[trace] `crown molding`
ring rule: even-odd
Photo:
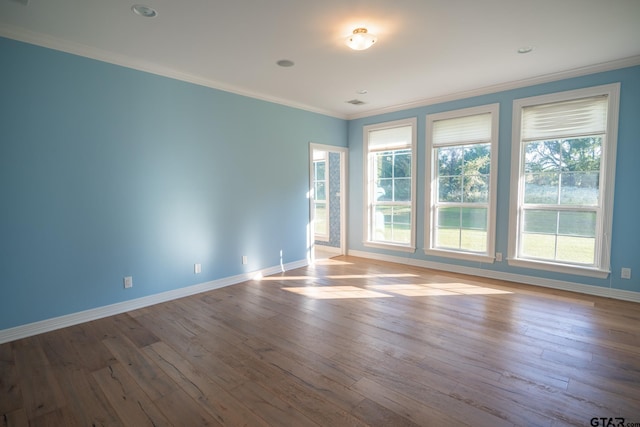
[[[279,98],[245,90],[236,86],[226,84],[181,71],[152,62],[146,61],[81,44],[8,25],[0,25],[0,36],[10,39],[83,57],[169,78],[258,100],[341,119],[347,119],[346,115]]]
[[[328,110],[322,109],[280,98],[249,91],[241,88],[205,78],[151,62],[137,59],[81,44],[8,25],[1,25],[0,30],[0,36],[18,41],[43,47],[153,74],[239,95],[292,108],[346,120],[352,120],[411,109],[514,89],[607,71],[640,65],[640,55],[544,75],[487,86],[480,88],[390,106],[351,114],[343,114]]]
[[[481,88],[430,98],[415,101],[352,114],[348,115],[346,119],[351,120],[422,107],[479,96],[491,94],[546,83],[603,72],[640,65],[640,55],[587,66],[544,75],[487,86]]]

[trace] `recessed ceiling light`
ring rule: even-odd
[[[368,90],[364,89],[360,89],[362,90],[357,90],[356,93],[359,94],[367,94],[368,92]]]
[[[281,59],[276,62],[277,65],[283,67],[291,67],[295,65],[296,64],[292,61],[287,59]]]
[[[144,5],[140,5],[138,4],[133,6],[132,6],[131,10],[136,14],[140,16],[148,18],[152,18],[157,16],[157,11],[154,9],[150,7]]]
[[[520,48],[516,51],[520,54],[525,54],[531,52],[533,49],[533,47],[529,46],[524,46]]]

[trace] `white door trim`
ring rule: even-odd
[[[347,204],[346,202],[348,198],[346,181],[347,179],[348,149],[344,147],[335,146],[310,142],[309,147],[309,214],[308,241],[310,257],[311,262],[313,257],[314,233],[311,226],[313,219],[313,200],[312,196],[313,182],[313,154],[314,150],[325,151],[332,153],[340,153],[340,249],[340,255],[345,255],[347,251],[346,231],[347,217]]]

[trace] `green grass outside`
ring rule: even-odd
[[[411,241],[411,232],[409,224],[393,224],[385,223],[384,226],[384,230],[378,230],[375,237],[379,240],[387,242],[405,244],[409,244]]]
[[[595,238],[568,236],[557,236],[557,257],[555,253],[554,254],[556,242],[555,243],[556,235],[532,234],[523,234],[522,239],[522,251],[524,256],[528,257],[544,259],[556,260],[560,262],[587,264],[593,264],[595,255]]]
[[[549,217],[545,215],[531,215],[527,229],[534,232],[523,234],[522,255],[526,257],[551,260],[561,262],[585,264],[593,264],[595,255],[595,236],[586,236],[557,235],[557,255],[556,252],[556,235],[539,233],[546,231]],[[486,248],[487,230],[458,228],[460,223],[460,213],[459,208],[454,208],[441,217],[441,221],[452,228],[440,228],[437,233],[437,246],[446,249],[459,249],[482,253]],[[379,229],[376,238],[382,241],[401,243],[410,243],[410,224],[390,224],[388,220],[389,216],[385,215],[384,230]],[[578,213],[573,215],[569,212],[567,224],[562,231],[567,232],[580,232],[585,233],[593,223],[588,214]],[[468,208],[462,208],[462,226],[477,225],[478,209]]]
[[[486,243],[487,235],[486,231],[477,230],[441,228],[437,230],[436,240],[437,238],[437,247],[445,249],[458,249],[475,252],[484,252],[486,249]]]

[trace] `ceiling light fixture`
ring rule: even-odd
[[[347,37],[345,41],[346,45],[355,50],[363,50],[367,49],[377,42],[377,38],[374,34],[368,33],[368,29],[360,27],[353,30],[353,34]]]
[[[525,46],[520,48],[516,51],[520,54],[524,54],[529,53],[533,50],[533,47],[529,46]]]
[[[157,16],[157,11],[154,9],[150,7],[144,5],[140,5],[138,4],[133,6],[132,6],[131,10],[136,14],[140,16],[148,18],[152,18]]]

